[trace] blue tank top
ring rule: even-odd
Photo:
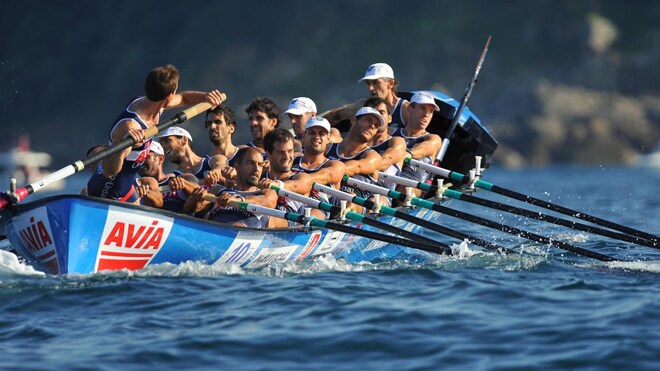
[[[389,149],[390,141],[393,138],[390,136],[385,140],[377,145],[370,147],[375,151],[381,155]],[[396,175],[396,176],[400,175],[401,171],[399,164],[395,163],[385,170],[384,173],[391,175]],[[376,184],[383,187],[394,190],[396,187],[396,183],[379,179]]]
[[[430,173],[424,170],[418,168],[414,168],[407,164],[404,164],[400,175],[405,178],[415,180],[419,182],[425,182],[429,177]],[[428,133],[415,137],[410,137],[406,136],[403,132],[403,128],[399,128],[391,135],[401,137],[405,140],[407,148],[413,148],[416,144],[422,142],[430,134]],[[416,159],[425,163],[430,164],[433,162],[433,158],[430,156],[426,156],[424,157]]]
[[[88,182],[88,195],[116,200],[131,202],[137,201],[137,196],[134,191],[135,180],[139,177],[138,171],[146,159],[149,153],[149,148],[154,138],[149,138],[142,145],[133,148],[122,164],[120,172],[114,176],[107,178],[103,175],[103,170],[102,165],[99,165],[96,172],[90,178]],[[132,120],[138,123],[141,129],[145,130],[149,127],[136,112],[130,110],[130,106],[142,97],[138,97],[131,100],[130,102],[115,120],[109,132],[109,145],[112,145],[112,131],[121,123],[127,121]]]
[[[305,173],[312,174],[318,172],[331,159],[327,159],[322,163],[318,166],[314,168],[307,168],[302,166],[302,162],[303,156],[299,156],[294,159],[292,167],[292,171],[295,173]],[[338,204],[338,200],[335,200],[334,198],[323,192],[315,191],[317,190],[311,189],[309,197],[322,202],[330,203],[334,204]],[[322,212],[326,215],[326,219],[330,219],[330,212]],[[330,184],[326,184],[327,186],[334,187],[334,185]]]
[[[401,128],[406,126],[405,121],[403,115],[403,104],[405,100],[399,97],[391,113],[392,119],[390,126],[393,126]]]
[[[221,208],[215,204],[209,212],[209,220],[224,223],[228,223],[232,224],[237,222],[241,223],[247,227],[258,228],[267,228],[268,226],[269,217],[264,215],[255,215],[243,209],[228,207]],[[252,196],[261,192],[260,190],[252,191],[240,191],[228,188],[222,188],[215,194],[218,196],[227,193],[244,197]]]
[[[359,160],[370,151],[372,151],[371,147],[367,147],[355,155],[351,157],[346,157],[339,155],[339,147],[340,143],[332,143],[325,155],[328,159],[341,161],[342,162],[346,162],[350,160]],[[371,197],[372,193],[358,188],[349,187],[342,183],[341,191],[355,194],[357,197],[367,198]],[[369,175],[360,174],[352,176],[352,178],[376,185],[376,180]]]

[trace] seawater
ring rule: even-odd
[[[445,225],[513,249],[521,254],[502,256],[473,245],[432,234],[434,238],[453,244],[455,257],[441,257],[424,264],[395,261],[353,265],[327,256],[300,264],[275,264],[254,271],[237,267],[221,268],[190,262],[179,265],[161,265],[134,272],[123,271],[90,275],[51,276],[36,272],[8,253],[0,250],[0,370],[55,370],[252,369],[465,369],[657,369],[660,365],[660,256],[659,251],[541,222],[528,220],[453,201],[452,207],[632,262],[604,263],[448,217]],[[598,167],[554,167],[518,170],[489,169],[483,178],[490,182],[645,231],[660,235],[660,170]],[[478,191],[477,196],[532,208],[496,195]]]

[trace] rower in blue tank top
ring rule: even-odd
[[[88,182],[87,189],[88,195],[122,201],[130,202],[134,202],[139,198],[135,192],[135,181],[138,177],[138,172],[140,167],[146,159],[149,153],[149,147],[153,139],[149,138],[138,146],[132,148],[124,158],[122,162],[120,170],[116,174],[108,176],[104,169],[105,161],[98,165],[95,173],[91,177]],[[144,121],[131,107],[141,100],[145,100],[144,96],[132,99],[126,107],[115,120],[109,132],[109,145],[113,145],[112,135],[117,127],[130,121],[136,123],[140,130],[145,130],[149,127]]]
[[[410,122],[408,122],[406,127],[398,129],[391,135],[404,138],[407,148],[407,156],[426,163],[432,163],[441,145],[441,140],[438,135],[429,133],[426,130],[431,121],[434,111],[438,111],[439,107],[435,103],[433,96],[425,92],[417,92],[412,96],[410,105],[411,109]],[[402,169],[401,176],[406,178],[415,180],[419,182],[424,182],[429,178],[429,173],[423,170],[405,164]]]
[[[189,91],[176,94],[179,80],[179,72],[173,64],[153,69],[148,73],[144,84],[145,96],[133,99],[126,107],[114,122],[110,131],[109,144],[115,143],[129,137],[137,144],[105,159],[94,174],[89,178],[87,190],[89,195],[128,202],[135,202],[138,198],[135,192],[135,181],[138,176],[138,170],[149,154],[149,147],[153,139],[145,137],[145,130],[157,125],[161,114],[165,109],[204,102],[207,102],[215,106],[221,103],[224,96],[217,90],[208,93]]]

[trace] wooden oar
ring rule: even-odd
[[[46,186],[83,170],[88,166],[122,151],[123,150],[134,145],[135,141],[133,138],[129,137],[120,141],[105,149],[67,166],[49,175],[37,182],[30,184],[23,188],[18,189],[12,193],[2,195],[6,197],[0,197],[0,210],[11,204],[17,203]],[[144,132],[145,138],[150,138],[165,129],[174,125],[182,123],[191,118],[211,108],[211,103],[203,102],[188,108],[178,113],[171,118],[145,130]],[[227,97],[223,96],[223,102]]]
[[[581,212],[573,210],[523,194],[497,186],[485,181],[479,179],[474,182],[475,187],[486,190],[553,211],[583,220],[615,230],[655,243],[653,247],[657,247],[660,242],[660,237],[612,222]],[[413,159],[406,159],[405,162],[413,166],[462,184],[470,184],[469,176],[432,165]],[[594,228],[593,233],[598,233]],[[617,238],[611,235],[607,237]],[[642,243],[640,242],[628,241],[635,243]]]
[[[615,258],[578,247],[516,228],[473,215],[458,211],[430,201],[412,197],[410,201],[411,204],[433,210],[447,215],[465,220],[508,233],[526,238],[530,240],[554,246],[567,251],[599,260],[604,261],[618,261]],[[344,179],[348,185],[364,189],[376,193],[384,194],[388,196],[402,201],[406,201],[406,195],[402,193],[357,180],[348,178],[349,180]],[[395,178],[389,177],[390,180],[395,181]]]
[[[457,127],[463,110],[471,94],[472,90],[476,84],[478,75],[482,67],[488,48],[492,36],[489,36],[483,50],[477,63],[473,77],[468,85],[447,131],[444,136],[441,147],[436,156],[436,163],[440,164],[444,158],[450,143],[450,139]]]
[[[401,228],[390,225],[371,217],[351,211],[347,211],[344,216],[348,219],[386,231],[394,233],[410,240],[420,242],[434,246],[438,249],[438,253],[443,253],[451,256],[451,249],[449,245],[437,241]],[[282,189],[276,186],[271,186],[271,189],[275,190],[279,196],[303,203],[308,206],[322,210],[330,213],[337,214],[341,212],[341,208],[335,205]]]
[[[374,209],[379,207],[379,212],[401,219],[420,226],[452,237],[461,240],[467,240],[475,244],[500,253],[514,253],[511,250],[491,243],[482,239],[471,236],[458,231],[452,230],[439,224],[431,222],[390,207],[383,205],[378,206],[373,202],[360,197],[337,190],[327,186],[314,183],[314,189],[328,194],[338,199],[348,201],[370,209]],[[355,183],[353,186],[360,188],[365,185]],[[385,193],[373,192],[380,194],[387,196]]]
[[[309,225],[359,236],[382,242],[394,244],[415,249],[438,254],[446,254],[445,250],[436,248],[436,246],[393,236],[378,233],[357,228],[343,224],[324,220],[313,217],[307,218],[303,215],[264,207],[236,201],[230,201],[229,204],[233,207],[242,209],[252,213],[270,216],[288,220],[304,224],[309,223]]]

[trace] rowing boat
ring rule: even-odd
[[[138,270],[150,265],[167,263],[178,264],[189,260],[211,265],[235,265],[246,268],[253,268],[277,262],[300,262],[320,255],[331,254],[352,263],[393,259],[427,259],[430,255],[422,251],[322,228],[300,226],[296,228],[258,229],[231,226],[153,208],[79,195],[63,195],[41,199],[4,210],[1,216],[5,233],[15,251],[36,269],[52,274],[90,274],[105,270]],[[420,227],[383,215],[382,221],[418,233]],[[441,214],[423,209],[407,209],[410,214],[427,219],[433,219]],[[372,227],[352,223],[354,227],[368,229]]]

